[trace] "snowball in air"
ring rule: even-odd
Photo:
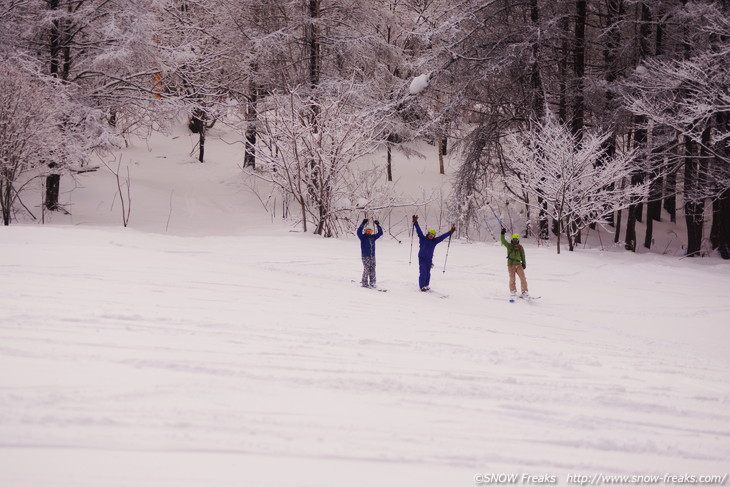
[[[409,90],[410,94],[417,94],[421,92],[428,86],[430,78],[430,74],[422,74],[422,75],[415,77],[412,81],[410,85]]]

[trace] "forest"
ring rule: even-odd
[[[291,216],[306,230],[328,237],[342,234],[349,224],[348,213],[365,208],[385,208],[396,204],[389,192],[377,190],[398,173],[390,158],[391,151],[411,152],[409,143],[418,139],[432,142],[441,155],[458,154],[461,160],[446,208],[464,238],[483,224],[484,217],[509,202],[524,214],[524,235],[565,242],[572,251],[587,229],[605,225],[628,251],[652,247],[654,223],[664,218],[686,224],[686,256],[707,255],[708,247],[730,260],[730,0],[0,0],[0,208],[5,226],[27,210],[22,194],[31,181],[43,181],[44,211],[59,211],[60,180],[93,168],[97,157],[125,147],[129,139],[167,131],[182,113],[197,138],[196,159],[205,164],[206,134],[217,124],[227,124],[239,137],[242,172],[270,184],[290,202]],[[381,149],[389,155],[381,175],[357,171],[356,160]]]

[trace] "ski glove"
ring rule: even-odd
[[[418,218],[418,216],[417,215],[413,215],[413,223],[417,222]]]
[[[456,228],[453,224],[450,230],[451,233],[454,233],[456,229]]]
[[[503,228],[501,230],[501,235],[505,235],[506,234],[506,230],[507,229]]]
[[[367,224],[368,220],[369,219],[365,218],[362,223],[365,224]]]
[[[526,264],[524,263],[522,263],[522,268],[525,269],[526,269]]]
[[[378,220],[374,220],[374,223],[376,226],[380,226],[380,222]]]

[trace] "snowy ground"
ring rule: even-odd
[[[234,162],[213,158],[207,166],[196,165],[169,149],[164,159],[154,152],[134,170],[132,228],[120,228],[121,212],[111,205],[112,179],[107,190],[79,177],[79,189],[67,195],[74,211],[45,225],[15,225],[0,229],[0,486],[91,486],[427,486],[476,486],[484,474],[516,473],[555,476],[555,483],[567,486],[575,474],[662,475],[656,484],[674,484],[663,475],[727,476],[730,451],[729,264],[718,259],[691,259],[590,250],[556,255],[553,249],[526,242],[530,288],[540,301],[508,303],[503,249],[497,244],[452,240],[444,273],[446,242],[437,249],[432,287],[448,295],[447,299],[417,292],[417,264],[410,265],[410,239],[384,237],[377,242],[379,283],[388,293],[362,289],[350,282],[360,275],[359,245],[354,238],[330,239],[290,232],[287,226],[271,222],[249,195],[241,212],[242,185]],[[175,170],[174,184],[155,183],[154,172],[170,174]]]

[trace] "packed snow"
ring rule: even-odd
[[[207,162],[199,165],[189,155],[194,140],[185,135],[134,144],[122,154],[130,168],[131,210],[128,229],[123,227],[115,179],[106,168],[64,179],[64,203],[70,214],[44,214],[45,224],[21,222],[0,229],[0,485],[6,487],[91,486],[390,486],[451,487],[510,482],[500,475],[519,473],[517,484],[611,483],[612,475],[660,477],[628,478],[616,483],[674,485],[680,476],[720,476],[713,484],[726,483],[730,453],[729,264],[717,258],[682,259],[672,255],[611,251],[592,246],[557,255],[554,248],[525,239],[529,291],[541,300],[508,302],[505,250],[493,237],[480,242],[456,238],[437,247],[431,287],[447,297],[417,291],[417,241],[412,244],[406,225],[385,221],[386,233],[377,243],[378,284],[386,293],[363,289],[356,284],[362,271],[358,240],[352,235],[330,240],[300,231],[300,226],[264,212],[265,201],[251,191],[255,183],[241,176],[237,147],[210,136]],[[401,186],[414,194],[444,190],[458,157],[448,158],[447,176],[441,176],[433,154],[427,160],[397,158],[394,168]],[[424,226],[449,227],[436,210],[405,209],[422,215]]]

